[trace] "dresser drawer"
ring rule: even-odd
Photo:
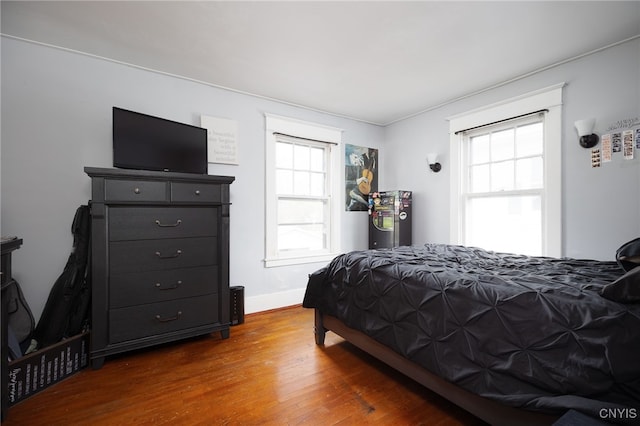
[[[110,266],[110,273],[115,274],[194,267],[217,265],[217,237],[204,237],[199,238],[147,240],[133,241],[121,241],[111,242],[109,246]]]
[[[221,184],[201,183],[194,183],[172,182],[171,184],[171,200],[175,202],[208,203],[214,202],[217,203],[221,202]]]
[[[116,343],[134,339],[162,334],[215,323],[219,322],[218,315],[218,305],[219,301],[217,295],[209,295],[149,304],[109,310],[109,339],[111,343]]]
[[[107,179],[105,182],[105,201],[125,201],[127,202],[138,201],[151,202],[149,201],[163,202],[168,201],[167,182],[136,180],[129,180]]]
[[[172,238],[179,238],[201,236],[217,236],[217,220],[218,212],[215,207],[111,207],[109,211],[109,241]]]
[[[117,308],[148,303],[152,303],[174,299],[218,293],[219,282],[218,277],[218,266],[185,268],[162,271],[152,271],[112,275],[110,282],[110,308]]]

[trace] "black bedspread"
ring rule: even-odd
[[[555,414],[572,407],[598,418],[603,409],[615,408],[626,410],[626,417],[640,416],[640,304],[622,304],[605,299],[599,294],[603,287],[625,273],[616,263],[589,260],[559,259],[498,254],[480,249],[457,246],[429,244],[424,246],[354,252],[338,256],[327,266],[311,275],[302,306],[320,310],[338,318],[352,328],[362,331],[434,373],[472,392],[512,406]]]

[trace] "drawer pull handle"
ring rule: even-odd
[[[195,190],[195,195],[199,196],[200,194],[200,190]]]
[[[141,192],[140,188],[136,187],[135,189],[134,187],[134,193],[136,194],[140,194]]]
[[[157,321],[162,322],[168,322],[178,320],[182,313],[181,311],[177,311],[176,315],[172,317],[164,318],[161,317],[161,315],[156,315],[155,317]]]
[[[168,255],[163,255],[158,251],[155,252],[156,256],[157,256],[161,259],[165,259],[176,258],[182,254],[182,252],[181,250],[177,250],[174,254]]]
[[[181,219],[179,219],[173,224],[165,224],[160,222],[160,220],[155,220],[156,225],[160,227],[175,227],[179,226],[182,222]]]
[[[154,286],[160,290],[173,290],[178,288],[182,285],[182,281],[180,280],[179,279],[176,283],[170,286],[166,287],[162,287],[162,284],[158,282]]]

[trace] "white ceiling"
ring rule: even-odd
[[[520,77],[609,45],[640,35],[640,1],[577,1],[505,2],[369,1],[315,2],[307,1],[257,2],[235,1],[220,2],[150,1],[107,2],[7,1],[1,3],[1,32],[6,35],[58,46],[204,82],[209,84],[376,124],[384,125]]]

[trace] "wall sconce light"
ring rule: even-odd
[[[593,129],[595,124],[595,119],[577,120],[574,124],[580,137],[579,144],[584,148],[592,148],[598,143],[599,139],[597,135],[593,133]]]
[[[441,169],[441,165],[437,160],[437,154],[435,153],[429,153],[427,156],[427,161],[431,170],[436,173],[440,171]]]

